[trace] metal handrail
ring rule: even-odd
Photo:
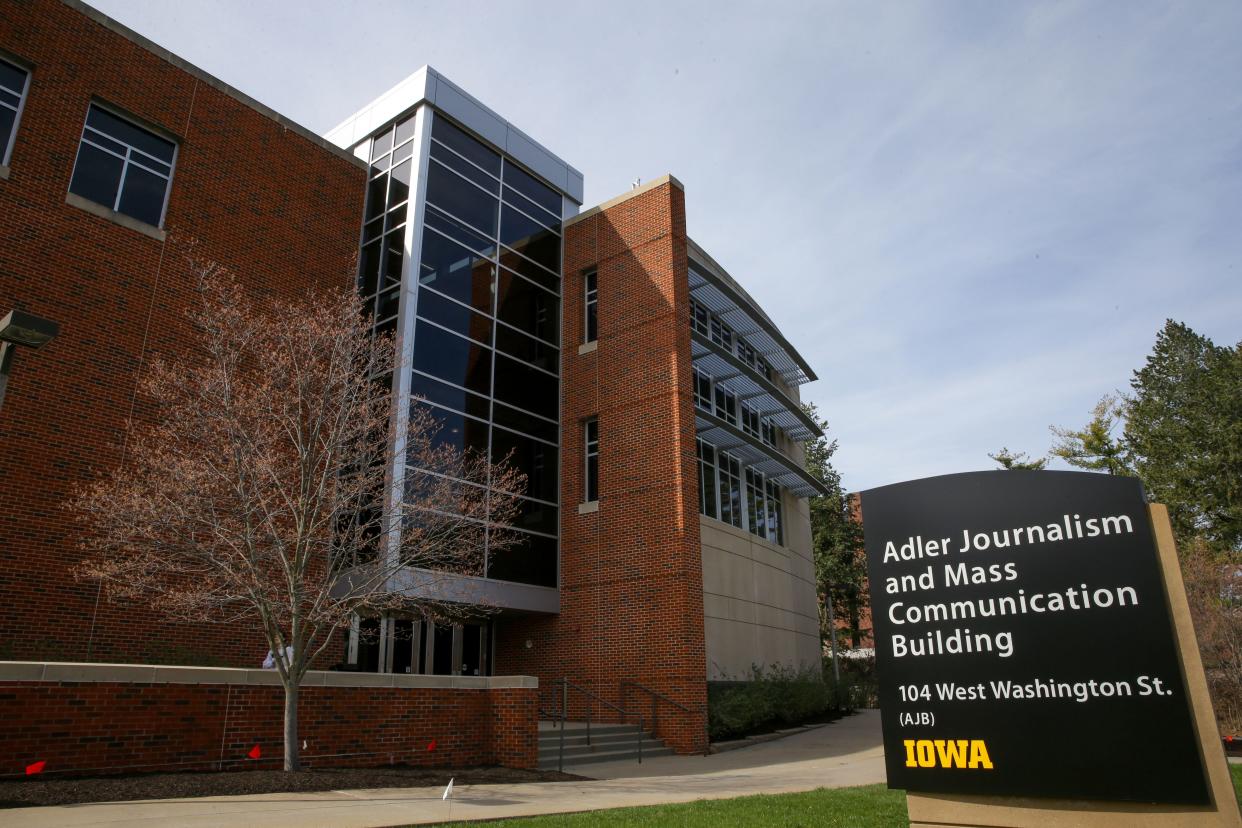
[[[628,721],[631,714],[622,707],[609,702],[588,689],[570,681],[568,677],[562,677],[559,681],[562,686],[560,714],[560,734],[558,752],[558,771],[563,773],[564,763],[564,743],[566,730],[565,726],[568,706],[568,698],[569,690],[573,689],[584,694],[589,699],[611,708],[621,714],[622,721]],[[642,746],[644,731],[644,724],[641,714],[638,714],[638,763],[642,763]],[[587,715],[586,719],[587,727],[587,745],[591,746],[591,706],[588,700],[586,707]]]
[[[653,733],[658,735],[658,707],[657,700],[663,701],[685,712],[693,714],[700,712],[704,713],[705,745],[704,756],[710,755],[710,741],[707,718],[705,709],[696,710],[642,684],[631,680],[621,680],[620,685],[620,694],[623,706],[626,699],[626,687],[631,686],[647,693],[652,699],[652,711]]]

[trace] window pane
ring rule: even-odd
[[[380,243],[376,241],[364,246],[360,252],[359,275],[359,293],[364,297],[372,294],[378,289],[378,282],[380,251]]]
[[[141,169],[131,164],[127,169],[118,211],[157,227],[160,222],[167,185],[167,179]]]
[[[556,424],[515,409],[496,401],[493,411],[494,422],[507,428],[540,438],[553,443],[559,442],[559,428]]]
[[[419,282],[488,314],[492,311],[494,264],[432,231],[424,231]]]
[[[385,207],[385,198],[388,178],[386,174],[381,174],[370,181],[368,185],[366,220],[372,219],[380,215]]]
[[[555,539],[519,532],[517,543],[503,550],[489,550],[487,578],[552,587],[557,585],[557,543]]]
[[[511,251],[503,250],[500,256],[500,263],[511,270],[520,274],[553,292],[559,294],[561,281],[557,273],[550,272],[517,254]]]
[[[561,223],[558,216],[550,215],[532,201],[506,185],[504,189],[503,200],[524,212],[538,222],[558,232],[561,230]]]
[[[471,225],[490,237],[496,235],[498,199],[484,192],[433,160],[429,164],[428,173],[427,198],[429,202]]]
[[[21,95],[24,89],[25,81],[27,74],[25,71],[4,61],[0,60],[0,86],[8,90],[17,95]]]
[[[519,168],[506,160],[504,180],[506,185],[513,187],[532,200],[559,218],[562,210],[562,200],[559,193]]]
[[[121,159],[88,145],[80,144],[76,165],[69,189],[73,193],[110,208],[114,207],[124,163]]]
[[[413,368],[482,394],[489,394],[492,355],[490,349],[464,339],[420,320],[416,326]]]
[[[456,332],[486,344],[490,344],[492,324],[490,317],[483,316],[462,305],[438,295],[431,290],[425,290],[419,292],[417,308],[418,316],[438,323]]]
[[[402,266],[404,258],[404,231],[399,229],[385,236],[385,252],[384,265],[382,270],[384,286],[400,284]]]
[[[170,164],[173,160],[174,148],[173,144],[92,104],[88,113],[87,124],[113,138]]]
[[[467,178],[483,187],[493,194],[499,194],[500,188],[499,181],[469,162],[433,141],[430,150],[431,157],[443,162],[447,166],[460,173]]]
[[[455,412],[414,401],[411,405],[411,410],[426,410],[440,427],[433,438],[434,445],[448,445],[458,452],[469,452],[486,457],[488,437],[488,425],[483,421],[474,419]]]
[[[507,204],[503,204],[500,237],[501,242],[517,250],[524,252],[526,243],[537,241],[548,235],[554,235],[550,229]]]
[[[371,155],[372,160],[373,160],[384,154],[388,153],[392,147],[393,130],[390,128],[380,135],[375,137],[373,141]]]
[[[415,123],[415,117],[413,114],[396,125],[394,144],[400,145],[413,138],[414,133]]]
[[[495,346],[498,350],[521,359],[547,371],[559,372],[559,350],[541,340],[528,336],[502,324],[497,326]]]
[[[4,161],[3,156],[9,146],[16,117],[16,112],[7,108],[0,107],[0,162]]]
[[[523,238],[511,245],[514,249],[541,265],[557,273],[560,271],[560,255],[561,241],[559,237],[549,231]],[[514,212],[506,206],[506,210]]]
[[[425,225],[433,228],[443,233],[464,246],[484,256],[491,257],[495,255],[496,249],[496,244],[494,240],[488,239],[467,227],[466,225],[434,207],[429,205],[424,219]]]
[[[437,113],[432,122],[432,137],[442,142],[495,176],[500,177],[501,161],[500,155],[489,149]]]
[[[393,167],[391,171],[391,182],[387,202],[389,208],[407,200],[409,195],[412,165],[412,161],[408,160]]]
[[[511,525],[515,528],[555,535],[558,531],[558,511],[557,507],[524,498],[518,498],[519,513]]]
[[[558,500],[557,483],[558,449],[545,443],[510,432],[502,428],[493,427],[492,432],[492,462],[499,464],[507,458],[512,467],[526,475],[527,480],[524,495],[554,502]]]
[[[497,307],[497,318],[519,329],[555,344],[559,342],[558,320],[559,316],[559,300],[549,293],[529,282],[502,269],[500,273]]]
[[[549,418],[557,418],[559,405],[559,382],[557,378],[534,369],[518,361],[497,353],[496,360],[495,397],[518,407]]]
[[[435,380],[416,372],[411,372],[411,395],[423,398],[430,402],[462,412],[484,418],[489,417],[489,401],[485,398]]]

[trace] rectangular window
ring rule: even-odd
[[[760,417],[759,413],[744,402],[741,406],[741,423],[743,431],[748,434],[757,438],[760,437]]]
[[[767,520],[765,507],[764,482],[762,474],[748,467],[745,471],[747,501],[748,505],[747,514],[749,531],[761,538],[767,538]]]
[[[153,226],[162,224],[177,149],[177,145],[95,104],[90,104],[69,189],[72,193]]]
[[[694,397],[696,406],[701,409],[709,413],[713,412],[713,395],[711,378],[707,375],[695,368],[694,373]]]
[[[767,498],[768,538],[779,545],[783,545],[783,517],[782,494],[780,486],[774,482],[768,481],[766,485]]]
[[[9,164],[18,125],[28,89],[30,75],[26,70],[4,60],[0,60],[0,166]]]
[[[717,518],[717,484],[715,464],[715,448],[701,439],[696,440],[699,463],[700,514],[713,518]]]
[[[710,337],[712,341],[731,352],[733,351],[733,333],[729,326],[717,318],[712,318],[710,329]]]
[[[763,418],[761,422],[761,441],[770,446],[776,447],[776,438],[777,426],[769,419]]]
[[[743,524],[742,520],[741,465],[739,460],[724,452],[718,452],[718,459],[720,514],[721,520],[741,529]]]
[[[597,340],[597,315],[598,303],[597,280],[597,271],[591,270],[585,274],[585,342],[591,342]]]
[[[599,457],[599,440],[598,419],[592,418],[584,422],[585,464],[585,502],[593,502],[599,499],[598,479]]]
[[[715,387],[715,415],[736,426],[737,420],[737,399],[735,393],[718,384]]]
[[[691,300],[691,314],[692,328],[696,331],[706,336],[710,335],[710,315],[706,309],[693,300]]]

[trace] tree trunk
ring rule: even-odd
[[[285,689],[284,726],[284,771],[300,771],[299,745],[297,736],[298,732],[298,698],[299,688],[297,684],[290,682]]]

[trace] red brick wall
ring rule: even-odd
[[[566,228],[563,345],[561,605],[560,616],[506,620],[497,627],[497,672],[538,675],[548,704],[553,680],[566,676],[617,705],[621,680],[637,681],[696,711],[692,715],[660,703],[658,734],[681,753],[702,750],[705,742],[706,664],[691,372],[684,195],[671,181],[643,192]],[[584,454],[582,420],[599,417],[600,452],[599,512],[579,515],[577,506],[583,499]],[[593,353],[577,354],[583,339],[583,270],[598,268],[598,347]],[[650,713],[650,698],[631,690],[627,704]],[[582,695],[571,693],[571,712],[581,715]]]
[[[0,314],[16,307],[60,322],[60,336],[42,350],[18,352],[0,422],[0,658],[257,665],[267,650],[257,631],[164,623],[138,608],[97,602],[96,585],[75,581],[69,572],[79,561],[73,526],[61,505],[76,485],[122,460],[124,423],[135,408],[136,381],[153,356],[185,348],[188,330],[184,314],[195,288],[186,253],[195,241],[195,255],[230,266],[257,294],[297,295],[313,288],[349,288],[363,202],[363,169],[56,0],[6,0],[0,13],[0,47],[33,65],[30,88],[10,161],[10,178],[0,181]],[[87,107],[95,97],[179,136],[179,151],[165,223],[169,241],[162,242],[65,203]]]
[[[278,686],[202,684],[0,682],[0,777],[24,775],[26,765],[45,760],[45,773],[84,774],[170,770],[211,770],[280,769],[283,759],[283,690]],[[307,767],[376,766],[395,764],[453,767],[496,764],[529,769],[537,765],[536,689],[532,688],[474,689],[303,687],[299,699],[299,738],[307,741],[301,757]],[[262,758],[250,761],[246,755],[258,743]]]

